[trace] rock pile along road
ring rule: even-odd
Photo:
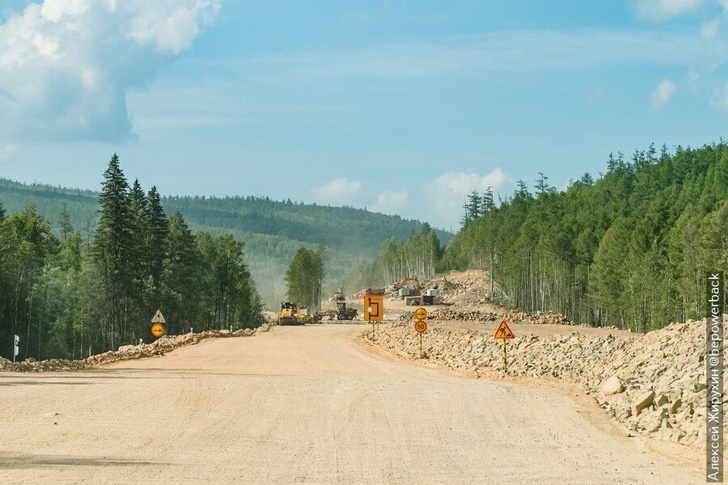
[[[209,339],[161,356],[115,363],[95,369],[60,373],[0,373],[3,408],[0,420],[0,483],[342,483],[481,483],[678,484],[705,483],[701,469],[694,464],[680,463],[647,450],[641,438],[627,438],[593,402],[542,386],[460,377],[372,354],[357,341],[364,325],[316,325],[301,327],[277,327],[249,338]]]

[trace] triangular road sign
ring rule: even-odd
[[[155,314],[151,321],[153,323],[159,323],[163,324],[167,322],[166,321],[163,316],[161,312],[162,311],[158,309]]]
[[[494,338],[499,339],[511,339],[515,338],[515,336],[505,321],[506,320],[502,320],[498,328],[495,333]]]

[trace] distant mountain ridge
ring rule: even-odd
[[[325,246],[327,256],[327,291],[339,286],[350,269],[362,261],[375,257],[383,241],[389,238],[406,239],[423,228],[422,222],[350,207],[335,207],[284,201],[275,201],[265,197],[251,197],[164,196],[161,202],[168,216],[179,210],[192,230],[203,230],[214,235],[229,233],[246,242],[245,253],[250,269],[264,302],[270,306],[285,296],[286,287],[283,277],[296,251],[303,245],[310,247]],[[98,216],[99,192],[37,184],[24,184],[0,178],[0,200],[8,215],[18,212],[30,202],[34,202],[40,215],[53,218],[55,230],[64,206],[69,213],[74,228],[80,231],[85,241],[92,238]],[[451,239],[452,233],[437,231],[438,238],[444,244]]]

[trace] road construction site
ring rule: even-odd
[[[420,353],[412,308],[399,301],[385,301],[385,320],[375,328],[361,320],[292,326],[267,325],[255,331],[222,331],[163,338],[150,345],[132,346],[79,362],[0,364],[4,403],[0,426],[0,483],[491,483],[704,484],[703,471],[701,389],[696,362],[699,358],[698,322],[684,322],[644,336],[612,329],[596,329],[570,324],[557,315],[525,315],[490,306],[466,280],[482,281],[482,275],[471,273],[450,276],[446,304],[427,307],[427,327]],[[516,338],[510,341],[509,371],[502,370],[502,343],[491,338],[500,321],[505,317]]]

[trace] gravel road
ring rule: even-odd
[[[278,327],[250,338],[211,339],[160,357],[119,363],[92,371],[48,374],[0,374],[0,483],[54,484],[65,483],[120,483],[169,484],[173,483],[456,484],[542,484],[678,484],[705,483],[700,470],[649,452],[639,439],[625,437],[586,405],[545,387],[453,377],[432,369],[392,361],[370,353],[355,343],[354,337],[367,327],[360,325],[317,325],[298,327]]]

